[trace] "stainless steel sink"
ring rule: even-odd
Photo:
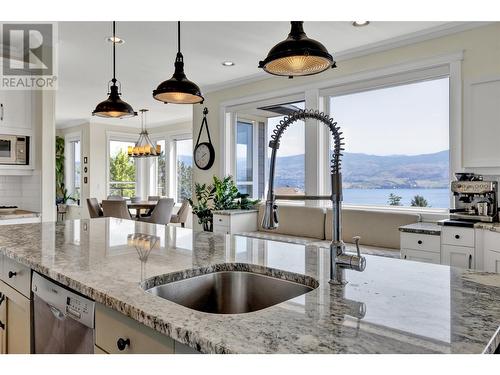
[[[280,303],[304,294],[316,288],[301,284],[251,272],[233,271],[220,271],[206,274],[164,284],[146,290],[152,294],[192,309],[208,313],[229,314],[247,313],[263,309]]]

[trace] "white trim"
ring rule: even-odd
[[[485,26],[492,24],[492,22],[452,22],[442,25],[400,36],[338,52],[334,54],[334,58],[338,62],[347,60],[406,46],[442,37]],[[245,77],[208,85],[202,86],[202,92],[207,93],[219,91],[272,78],[266,73],[259,71],[259,72]]]

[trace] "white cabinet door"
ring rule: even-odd
[[[441,263],[443,264],[461,268],[466,269],[474,269],[475,262],[474,255],[474,248],[472,247],[459,246],[447,245],[442,245],[441,250]]]
[[[30,91],[20,90],[12,90],[8,91],[0,91],[0,134],[3,129],[32,129],[32,95]]]
[[[500,273],[500,252],[489,250],[484,250],[486,251],[485,256],[485,271],[488,272]]]
[[[401,249],[401,259],[421,262],[439,264],[440,262],[440,253],[424,251],[411,249]]]

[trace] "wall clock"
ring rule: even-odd
[[[208,114],[208,109],[205,107],[203,111],[203,115],[204,115],[194,150],[194,160],[196,165],[199,169],[206,170],[210,169],[213,164],[215,160],[215,150],[211,141],[206,115]],[[205,125],[207,133],[208,138],[208,142],[199,143],[202,131]]]

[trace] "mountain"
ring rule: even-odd
[[[358,153],[345,153],[342,160],[343,188],[367,189],[388,188],[447,188],[449,183],[449,151],[445,150],[437,153],[416,155],[393,155],[381,156]],[[278,157],[276,167],[276,186],[288,186],[304,188],[304,154],[291,156]]]

